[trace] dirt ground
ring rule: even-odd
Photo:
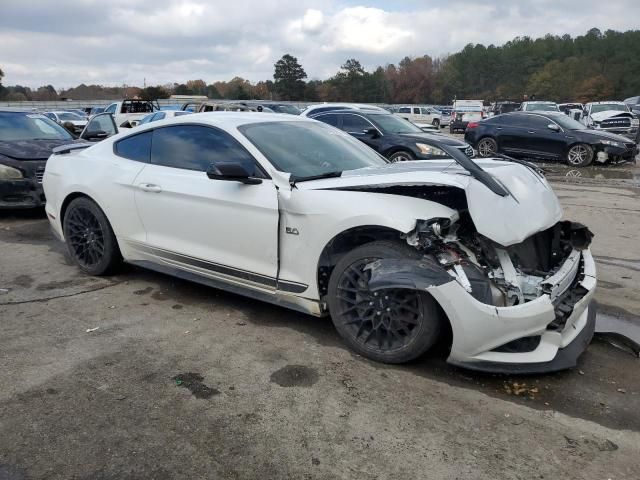
[[[328,319],[318,319],[252,300],[131,267],[110,278],[89,278],[70,265],[62,245],[53,239],[43,212],[0,212],[0,480],[67,479],[251,479],[255,478],[434,479],[640,479],[640,359],[596,339],[573,371],[528,377],[483,375],[447,366],[444,346],[411,365],[389,366],[370,362],[346,350]],[[583,177],[565,177],[567,168],[548,166],[551,179],[568,217],[587,224],[596,234],[592,249],[598,263],[600,280],[597,298],[602,313],[640,327],[640,189],[635,166],[583,170]]]

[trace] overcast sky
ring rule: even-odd
[[[310,78],[323,79],[333,75],[347,58],[356,57],[368,68],[397,62],[405,56],[440,55],[457,51],[468,43],[501,44],[519,35],[541,36],[547,33],[579,35],[591,28],[626,30],[640,27],[640,0],[436,0],[323,0],[0,0],[0,67],[5,72],[4,85],[22,84],[34,87],[49,83],[58,88],[85,83],[142,85],[144,77],[148,85],[202,78],[208,83],[240,76],[255,81],[272,78],[274,64],[285,52],[297,56]]]

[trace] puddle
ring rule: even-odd
[[[272,382],[284,387],[308,387],[314,385],[318,379],[318,374],[316,370],[312,368],[300,365],[288,365],[273,373],[270,378]]]
[[[558,164],[544,164],[540,165],[544,168],[547,177],[564,177],[570,179],[577,179],[614,180],[624,180],[632,184],[640,185],[640,168],[638,168],[632,163],[627,163],[624,167],[616,166],[593,166],[581,168],[573,168]]]

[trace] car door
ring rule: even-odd
[[[381,144],[381,136],[377,128],[373,124],[363,117],[357,114],[347,113],[340,114],[341,120],[340,128],[369,146],[379,151]],[[375,129],[376,134],[367,133],[365,132],[371,129]]]
[[[541,115],[532,114],[526,116],[526,128],[528,136],[525,142],[525,148],[535,156],[545,158],[553,158],[562,155],[566,142],[563,130],[554,122],[550,119]],[[548,128],[550,124],[556,125],[557,129]]]
[[[527,144],[529,134],[527,128],[527,114],[518,114],[507,114],[500,117],[501,119],[500,123],[495,126],[495,134],[500,150],[506,153],[511,153],[526,154],[528,151]]]
[[[276,288],[278,231],[278,200],[275,186],[255,160],[240,143],[227,132],[210,126],[184,124],[153,129],[151,161],[136,179],[136,205],[147,234],[146,245],[141,248],[164,263],[242,285],[272,290]],[[252,169],[255,176],[263,179],[260,184],[248,185],[235,181],[209,179],[206,173],[212,164],[226,161],[237,161]]]

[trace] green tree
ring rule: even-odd
[[[274,87],[280,98],[286,100],[299,100],[303,98],[305,90],[305,84],[304,79],[307,78],[307,74],[299,63],[297,58],[289,54],[286,54],[274,64]]]
[[[143,100],[147,100],[151,101],[159,99],[169,98],[169,94],[163,87],[159,86],[150,86],[145,88],[141,90],[140,96]]]

